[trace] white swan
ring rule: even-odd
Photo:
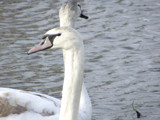
[[[49,96],[37,93],[31,92],[22,91],[18,90],[2,88],[0,90],[0,107],[1,109],[0,120],[59,120],[90,120],[91,118],[91,114],[84,113],[87,111],[79,111],[79,107],[81,91],[83,82],[83,70],[84,62],[83,64],[84,59],[83,42],[81,39],[80,35],[73,29],[69,27],[60,27],[62,28],[57,28],[50,30],[45,34],[43,38],[44,40],[38,45],[31,49],[28,53],[29,54],[43,50],[51,48],[61,48],[66,51],[65,52],[66,57],[65,66],[65,72],[64,77],[65,75],[63,86],[63,91],[61,105],[61,109],[60,106],[60,100],[57,99]],[[85,108],[89,110],[91,107],[90,101],[88,96],[84,88],[83,93],[86,97],[87,97],[85,102],[87,102]],[[15,114],[9,114],[11,113],[17,113]],[[60,115],[59,112],[59,108],[60,110]],[[7,112],[10,111],[9,113]]]
[[[74,28],[75,27],[75,23],[78,17],[85,18],[83,19],[88,19],[88,16],[84,15],[81,9],[81,6],[75,1],[77,0],[72,0],[65,2],[61,7],[59,12],[60,26],[61,27],[70,27]],[[82,89],[80,100],[80,110],[81,114],[84,118],[82,119],[86,120],[90,120],[91,118],[92,111],[92,107],[91,102],[86,89],[84,85],[83,84]],[[66,53],[65,55],[65,50],[63,50],[63,54],[64,64],[66,60],[65,59]]]
[[[90,120],[91,118],[91,104],[86,90],[84,86],[83,79],[84,53],[83,42],[81,39],[80,35],[73,29],[69,27],[64,27],[60,28],[56,28],[48,31],[43,37],[45,40],[43,41],[38,45],[33,48],[28,52],[29,54],[43,50],[50,48],[62,48],[65,52],[65,68],[64,81],[63,88],[61,105],[60,112],[60,120],[65,120],[67,117],[67,120],[77,120],[78,115],[78,110],[79,112],[79,116],[79,120]],[[84,101],[82,102],[84,109],[80,108],[80,112],[79,109],[80,96],[82,94],[83,99]],[[82,89],[82,93],[81,93],[81,89]],[[82,86],[83,83],[83,88]]]
[[[0,120],[26,120],[30,119],[35,120],[44,120],[42,119],[49,120],[58,120],[59,116],[60,102],[61,101],[57,99],[49,96],[37,93],[18,90],[6,88],[0,88]],[[65,2],[67,3],[63,4],[60,10],[60,26],[70,26],[74,27],[75,21],[78,16],[88,19],[86,18],[88,17],[82,14],[80,6],[75,3],[77,2]],[[91,118],[92,108],[91,103],[84,85],[83,84],[80,102],[80,106],[79,119],[82,120],[90,120]],[[66,22],[67,21],[62,21],[65,19],[71,19]],[[60,119],[64,120],[64,118]],[[69,10],[68,11],[68,12],[65,11]],[[69,15],[68,16],[68,17],[65,16]],[[65,17],[64,18],[64,19],[61,18]],[[76,12],[73,11],[75,10]],[[66,12],[65,14],[63,13]],[[65,59],[64,62],[66,61]]]

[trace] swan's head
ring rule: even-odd
[[[52,29],[47,32],[46,33],[42,38],[43,40],[37,45],[28,51],[28,54],[30,54],[44,50],[49,49],[57,48],[61,48],[65,50],[68,50],[74,48],[80,48],[83,44],[83,43],[80,36],[78,32],[72,28],[68,27],[62,27],[60,28],[56,28]]]
[[[62,5],[59,11],[60,23],[61,28],[63,26],[69,26],[74,27],[75,22],[79,16],[80,17],[86,19],[87,19],[89,18],[85,15],[83,13],[81,9],[81,6],[79,4],[78,5],[76,1],[68,1],[63,4]]]

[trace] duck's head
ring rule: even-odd
[[[63,26],[69,26],[74,27],[75,22],[79,16],[80,17],[86,19],[88,19],[88,16],[84,15],[80,5],[79,3],[78,5],[76,1],[68,1],[63,4],[62,5],[59,11],[60,23],[61,28]]]
[[[78,32],[72,28],[70,27],[63,27],[59,28],[56,28],[52,29],[47,32],[46,33],[42,38],[43,40],[37,45],[28,51],[28,54],[30,54],[41,51],[48,49],[58,48],[62,48],[62,49],[66,50],[74,48],[79,48],[82,44],[83,46],[83,43],[80,36]]]

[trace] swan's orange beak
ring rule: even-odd
[[[46,39],[41,41],[38,45],[34,46],[33,48],[28,51],[28,54],[30,54],[44,50],[51,48],[53,46],[51,42],[47,37]]]

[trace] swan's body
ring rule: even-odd
[[[46,95],[33,92],[31,92],[19,90],[7,88],[0,88],[0,120],[58,120],[59,114],[60,104],[61,104],[59,99],[54,98]]]
[[[67,48],[64,49],[64,46],[57,46],[63,49],[65,68],[68,72],[67,73],[65,69],[65,76],[63,89],[62,102],[62,104],[60,100],[46,95],[33,92],[29,92],[18,90],[6,88],[0,88],[0,120],[78,120],[90,120],[91,118],[92,108],[90,100],[87,92],[85,87],[83,83],[83,42],[82,42],[80,37],[76,31],[71,28],[58,28],[48,31],[44,36],[45,39],[49,39],[48,35],[52,34],[56,34],[59,29],[65,34],[66,33],[73,35],[72,37],[73,41],[74,39],[81,42],[77,42],[80,43],[80,47],[75,44],[74,45],[75,48],[78,47],[80,52],[80,54],[76,53],[75,49],[71,51],[66,50]],[[69,26],[74,27],[74,23],[76,19],[75,19],[71,21],[67,21],[65,24],[61,19],[63,17],[60,17],[60,22],[60,26]],[[68,8],[64,9],[64,5],[63,4],[60,10],[61,12],[60,15],[64,12],[61,11]],[[65,46],[71,47],[68,42]],[[37,50],[36,46],[33,50]],[[70,82],[70,86],[66,85]],[[73,86],[73,81],[76,82]],[[60,103],[61,105],[61,113],[60,110]],[[65,2],[65,6],[68,5]],[[69,14],[70,13],[66,13],[65,15]],[[72,65],[77,65],[73,67]],[[78,65],[79,69],[77,70]],[[71,18],[75,16],[73,14],[73,16]],[[70,81],[71,79],[72,77],[72,81]],[[56,47],[56,45],[53,46]],[[72,24],[69,23],[71,22]]]

